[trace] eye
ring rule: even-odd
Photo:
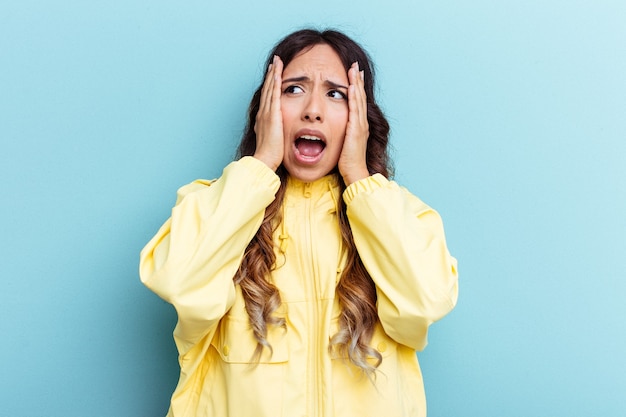
[[[330,97],[334,99],[340,100],[344,100],[347,99],[347,95],[342,92],[338,90],[331,90],[326,94]]]
[[[283,93],[286,94],[298,94],[303,92],[304,90],[300,87],[296,85],[291,85],[284,89]]]

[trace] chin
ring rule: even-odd
[[[331,173],[336,172],[336,168],[331,169],[327,170],[322,168],[314,167],[309,168],[297,167],[294,169],[290,169],[287,167],[285,167],[286,170],[291,177],[295,179],[299,180],[303,182],[313,182]]]

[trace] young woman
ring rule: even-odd
[[[181,188],[171,216],[141,253],[140,276],[148,287],[175,307],[179,317],[174,333],[181,369],[180,381],[172,397],[169,416],[289,417],[312,416],[426,416],[423,382],[415,352],[426,347],[428,326],[448,313],[457,301],[456,260],[448,254],[441,219],[435,211],[391,180],[387,150],[389,126],[374,99],[373,73],[369,58],[359,45],[338,31],[300,30],[281,40],[269,56],[266,77],[251,101],[247,126],[236,160],[227,166],[218,180],[199,180]]]

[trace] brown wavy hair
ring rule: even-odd
[[[338,218],[342,240],[347,252],[347,262],[336,288],[336,293],[341,309],[338,332],[330,339],[329,351],[335,350],[371,376],[382,360],[381,354],[369,345],[378,319],[376,304],[376,288],[357,251],[346,213],[345,203],[339,198]],[[282,164],[277,171],[281,184],[274,201],[267,207],[263,222],[247,248],[241,265],[234,278],[235,282],[241,288],[254,335],[258,343],[254,357],[260,357],[263,347],[272,348],[267,340],[267,326],[285,326],[285,318],[274,315],[281,302],[279,291],[271,281],[270,274],[276,265],[273,236],[282,219],[281,209],[288,174]],[[388,150],[389,124],[375,100],[374,77],[374,68],[368,55],[361,46],[344,34],[335,30],[319,31],[305,28],[288,35],[277,44],[269,55],[265,67],[269,66],[274,55],[279,56],[286,67],[298,54],[320,44],[326,44],[336,50],[347,72],[353,62],[358,62],[360,69],[364,71],[365,89],[367,97],[367,116],[369,124],[369,134],[366,158],[369,174],[379,173],[387,177],[393,175]],[[254,94],[249,106],[247,124],[237,152],[237,158],[254,154],[256,147],[255,123],[260,104],[262,82]],[[338,175],[341,193],[347,188],[342,178]]]

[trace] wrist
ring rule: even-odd
[[[280,166],[280,162],[276,163],[274,159],[277,159],[267,155],[255,153],[253,156],[256,159],[262,162],[266,165],[273,171],[275,172],[278,168]]]
[[[345,183],[347,187],[348,186],[355,182],[370,176],[369,171],[365,168],[361,168],[357,169],[351,170],[341,174]]]

